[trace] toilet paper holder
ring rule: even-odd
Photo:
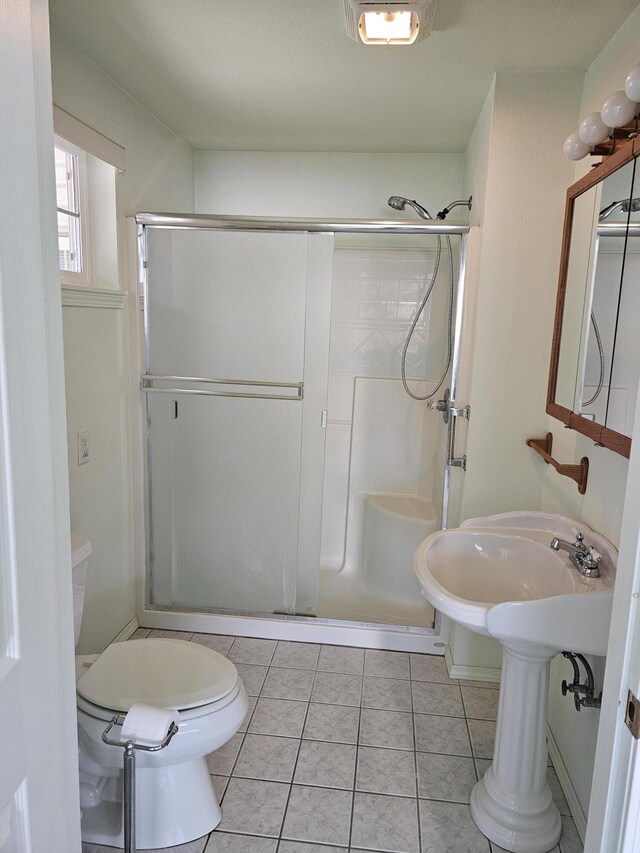
[[[124,772],[123,797],[124,849],[126,853],[136,853],[135,836],[135,751],[156,752],[166,748],[178,731],[178,725],[172,721],[165,737],[158,745],[146,745],[138,744],[131,740],[123,741],[109,738],[109,734],[115,726],[122,726],[127,715],[119,714],[114,716],[102,735],[102,739],[105,744],[122,748],[124,752],[123,767]]]

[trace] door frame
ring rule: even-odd
[[[49,850],[53,853],[73,853],[80,850],[80,816],[78,780],[73,618],[61,297],[57,253],[56,201],[53,153],[53,123],[48,6],[46,0],[0,0],[0,111],[8,132],[0,137],[3,186],[0,214],[0,410],[2,450],[1,478],[5,499],[0,507],[0,525],[5,545],[0,580],[6,595],[3,631],[6,642],[0,662],[0,711],[6,723],[0,741],[3,766],[0,776],[0,812],[11,800],[16,805],[13,841],[17,851]]]

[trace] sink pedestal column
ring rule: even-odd
[[[516,853],[545,853],[557,845],[561,832],[561,819],[546,781],[547,759],[546,728],[550,662],[557,652],[541,647],[505,643],[493,764],[473,789],[470,806],[473,818],[482,833],[504,849]]]

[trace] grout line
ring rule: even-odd
[[[360,742],[360,738],[362,723],[362,717],[364,690],[364,675],[366,664],[366,650],[363,659],[363,672],[361,680],[360,697],[360,702],[358,710],[358,723],[356,736],[354,774],[353,781],[353,789],[351,792],[351,811],[349,825],[349,831],[347,843],[347,849],[350,850],[352,846],[353,825],[355,808],[355,792],[359,760]]]
[[[291,788],[296,787],[312,788],[318,790],[327,790],[352,793],[360,793],[370,795],[415,801],[420,800],[435,802],[469,805],[469,802],[458,799],[446,799],[439,797],[419,796],[386,791],[376,791],[360,788],[356,785],[350,788],[316,784],[309,782],[294,782],[292,777],[291,783],[280,779],[268,779],[252,776],[234,776],[233,779],[240,780],[263,782],[274,784],[287,785]],[[293,770],[294,776],[297,765],[298,754]],[[354,770],[354,778],[357,772],[357,761]],[[309,843],[328,843],[326,842],[305,842]],[[560,817],[570,818],[567,814]]]
[[[415,713],[413,697],[413,678],[410,678],[411,700],[412,729],[414,745],[414,765],[415,781],[416,803],[417,830],[418,836],[418,848],[422,851],[422,832],[419,802],[419,782],[418,759],[417,741],[415,725]],[[411,658],[409,659],[410,675],[412,675]]]
[[[476,780],[479,781],[480,779],[478,768],[476,762],[476,758],[480,758],[475,753],[473,743],[471,736],[471,731],[469,725],[469,720],[466,715],[464,719],[470,748],[474,765],[474,771],[476,776]]]
[[[279,850],[282,836],[292,793],[294,780],[298,764],[302,743],[302,739],[308,716],[311,702],[309,698],[306,710],[298,742],[298,746],[291,776],[291,780],[289,784],[289,788],[278,835],[277,846]],[[311,695],[315,681],[317,670],[315,670],[311,688]]]

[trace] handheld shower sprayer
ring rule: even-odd
[[[422,219],[432,220],[433,218],[427,209],[414,200],[410,200],[404,197],[394,195],[388,198],[388,205],[394,209],[401,211],[408,205],[414,209]],[[466,206],[470,211],[472,206],[472,196],[467,199],[461,199],[453,201],[436,215],[436,219],[444,220],[451,210],[458,206]]]
[[[430,213],[421,205],[417,201],[398,196],[391,196],[388,200],[388,205],[394,209],[401,211],[404,210],[407,204],[415,210],[421,218],[428,220],[434,219],[433,218]]]
[[[637,212],[640,210],[640,198],[630,198],[619,201],[615,201],[600,211],[598,221],[601,222],[608,218],[613,212],[619,209],[624,213]]]

